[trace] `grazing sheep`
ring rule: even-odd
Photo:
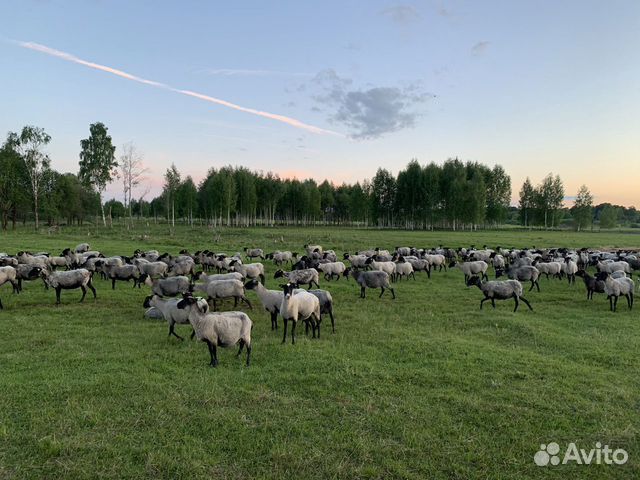
[[[152,280],[148,275],[142,274],[137,282],[144,283],[151,287],[152,294],[153,294],[163,297],[172,297],[190,292],[192,287],[188,277],[184,276],[177,276]]]
[[[411,263],[406,261],[401,255],[398,260],[395,264],[395,268],[393,276],[393,281],[397,281],[403,277],[407,277],[407,281],[411,275],[415,281],[415,274]]]
[[[540,262],[537,260],[532,263],[532,266],[536,267],[541,274],[545,274],[547,279],[548,279],[550,275],[559,279],[560,279],[563,272],[563,263],[554,261],[550,262]]]
[[[109,266],[105,265],[107,278],[111,279],[112,283],[112,289],[115,290],[116,281],[128,281],[133,280],[133,289],[137,286],[140,288],[142,275],[139,268],[135,265],[125,265],[119,266],[115,265]]]
[[[150,295],[145,298],[143,305],[144,308],[156,308],[162,313],[162,317],[168,322],[169,328],[169,336],[173,335],[180,340],[184,340],[184,338],[178,335],[175,331],[175,324],[189,324],[188,314],[185,309],[178,309],[177,306],[181,299],[174,298],[168,299],[164,299],[156,295]],[[192,340],[195,334],[195,330],[191,336]]]
[[[208,296],[208,299],[212,301],[214,310],[217,310],[217,300],[223,300],[229,298],[234,298],[234,308],[238,306],[238,301],[240,300],[246,303],[251,310],[252,308],[250,301],[246,298],[244,286],[240,280],[225,280],[215,281],[204,284],[195,285],[194,290],[206,292]]]
[[[535,266],[523,265],[520,266],[512,265],[505,271],[509,279],[523,281],[530,281],[531,283],[530,292],[536,286],[539,293],[540,289],[538,281],[540,274],[539,270]],[[496,270],[496,278],[499,278],[504,272],[503,270]]]
[[[366,263],[369,257],[365,255],[350,255],[349,253],[345,253],[343,257],[344,260],[348,260],[353,268],[368,268],[368,265]]]
[[[262,249],[258,248],[251,248],[245,247],[244,250],[246,256],[250,261],[254,258],[266,259],[265,258],[264,253]]]
[[[370,266],[374,271],[381,271],[386,272],[392,279],[395,272],[395,268],[396,264],[392,261],[384,262],[379,262],[374,259],[374,257],[371,257],[366,260],[365,264]]]
[[[252,320],[243,312],[229,312],[215,313],[209,312],[209,307],[206,300],[186,295],[177,305],[177,309],[183,309],[187,311],[189,321],[193,328],[196,338],[207,343],[211,359],[210,366],[214,367],[218,366],[217,353],[217,347],[231,347],[237,344],[240,345],[237,357],[241,354],[243,347],[246,346],[247,353],[246,362],[247,368],[250,364]]]
[[[286,262],[291,263],[293,257],[298,256],[289,251],[279,252],[281,251],[277,251],[272,254],[268,254],[268,258],[271,258],[276,266],[282,266]]]
[[[237,260],[233,260],[230,265],[235,271],[243,275],[243,277],[250,279],[260,279],[261,283],[265,285],[264,267],[262,263],[243,264]]]
[[[18,292],[22,292],[22,281],[32,281],[41,278],[42,268],[37,266],[33,266],[24,264],[19,264],[16,268],[17,291]],[[45,287],[47,286],[45,283]]]
[[[520,299],[528,306],[530,310],[533,310],[529,302],[523,296],[523,289],[521,283],[517,280],[495,281],[489,281],[483,282],[480,277],[473,275],[467,282],[467,286],[475,285],[481,290],[484,296],[480,303],[481,310],[485,301],[490,300],[494,309],[495,307],[495,300],[505,300],[513,297],[515,303],[514,312],[517,311]]]
[[[308,284],[308,289],[311,289],[314,283],[318,288],[320,287],[318,282],[319,278],[319,274],[317,270],[310,268],[311,269],[295,270],[290,272],[286,272],[282,270],[275,271],[274,278],[286,278],[290,283],[294,283],[300,285],[304,285]]]
[[[575,275],[582,277],[587,290],[587,299],[593,299],[593,293],[605,293],[605,284],[603,280],[598,280],[594,277],[584,270],[578,270]]]
[[[256,279],[252,279],[245,284],[245,289],[255,291],[264,309],[271,314],[271,326],[272,330],[277,330],[277,319],[284,295],[282,291],[268,290]]]
[[[618,297],[625,296],[627,300],[629,309],[632,309],[633,305],[633,297],[635,285],[632,279],[627,277],[619,278],[612,278],[611,274],[607,272],[600,272],[596,277],[597,280],[604,281],[605,285],[605,293],[607,294],[607,298],[610,302],[610,311],[615,312],[617,308]]]
[[[315,295],[311,294],[306,291],[298,289],[298,293],[293,293],[295,287],[291,282],[285,285],[281,285],[283,292],[283,297],[280,309],[280,313],[284,322],[284,331],[282,343],[286,342],[288,320],[292,320],[292,327],[291,332],[292,344],[295,344],[295,329],[298,320],[311,321],[314,339],[317,327],[319,335],[321,318],[320,315],[320,307],[319,300]]]
[[[313,294],[318,298],[320,306],[320,315],[328,314],[330,317],[332,325],[332,333],[335,333],[335,321],[333,313],[333,300],[331,294],[327,290],[316,289],[312,290],[308,290],[307,292]],[[300,289],[296,289],[293,293],[295,294],[299,291],[305,291]]]
[[[578,270],[577,263],[569,257],[566,257],[563,266],[563,273],[567,275],[568,280],[569,284],[575,284],[575,277]]]
[[[87,292],[86,288],[89,288],[93,292],[94,300],[97,298],[96,291],[92,284],[92,273],[85,269],[79,269],[75,270],[72,270],[60,272],[54,272],[50,273],[45,269],[41,273],[45,281],[48,286],[55,289],[56,293],[56,305],[60,305],[60,298],[61,290],[76,289],[80,288],[82,291],[81,304],[84,300]]]
[[[439,254],[426,254],[422,257],[428,261],[430,266],[429,270],[439,268],[438,271],[447,270],[446,259],[445,255]]]
[[[48,257],[48,261],[47,262],[49,266],[52,270],[54,270],[59,267],[67,267],[67,258],[62,256],[51,256],[53,257]]]
[[[17,274],[16,269],[10,266],[6,266],[4,267],[0,267],[0,286],[1,286],[8,282],[11,283],[14,293],[18,293],[20,291],[18,285],[17,280],[16,282]],[[0,302],[0,309],[3,308],[1,300]]]
[[[196,274],[192,277],[194,282],[196,281],[200,281],[204,283],[208,283],[213,281],[228,280],[233,279],[243,281],[244,277],[241,273],[237,272],[231,272],[224,274],[216,274],[208,275],[203,272]]]
[[[488,264],[482,260],[476,261],[471,261],[462,263],[458,263],[458,262],[454,260],[450,263],[449,268],[459,268],[464,274],[464,280],[466,284],[471,276],[481,274],[482,279],[488,280],[488,276],[485,274],[488,268]]]
[[[193,275],[195,272],[195,264],[194,260],[190,257],[186,256],[182,256],[169,262],[169,276],[182,276]]]
[[[358,271],[348,267],[342,275],[347,276],[351,275],[360,286],[361,287],[360,298],[366,298],[366,288],[381,288],[381,292],[379,298],[384,294],[386,288],[392,292],[392,299],[396,298],[394,289],[390,285],[389,276],[386,272],[380,271]]]
[[[167,276],[169,267],[165,262],[159,261],[148,261],[145,259],[140,258],[134,260],[134,264],[137,265],[141,273],[144,274],[153,279],[155,279]]]
[[[75,247],[75,252],[81,254],[89,251],[90,249],[90,245],[87,243],[81,243]]]
[[[410,256],[413,249],[413,247],[399,247],[395,246],[395,251],[398,256]]]
[[[598,272],[603,272],[612,273],[618,271],[622,271],[628,274],[632,274],[632,270],[630,264],[625,261],[617,261],[615,262],[599,262],[596,266]]]
[[[492,252],[490,255],[490,262],[496,272],[499,269],[505,269],[506,264],[504,256],[496,252]]]
[[[339,280],[346,268],[345,264],[342,262],[332,262],[328,263],[321,263],[315,268],[324,274],[324,278],[328,281],[332,280],[334,275],[338,278],[335,279]]]

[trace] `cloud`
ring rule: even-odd
[[[399,4],[383,9],[380,14],[392,20],[395,24],[404,26],[414,22],[421,18],[419,13],[413,6],[406,4]]]
[[[364,89],[352,88],[352,80],[341,77],[331,68],[320,73],[312,80],[322,89],[322,93],[314,97],[315,101],[331,109],[328,120],[332,122],[346,126],[350,132],[350,137],[356,139],[371,139],[378,138],[386,134],[413,127],[420,113],[416,108],[427,100],[431,95],[424,93],[419,85],[413,84],[403,88],[397,87],[372,87]]]
[[[477,43],[471,48],[471,51],[472,55],[477,56],[483,55],[487,50],[491,42],[487,41],[481,41]]]
[[[266,118],[290,125],[291,126],[318,134],[329,134],[341,136],[339,133],[304,123],[299,120],[289,117],[242,106],[220,99],[211,96],[188,90],[179,89],[159,82],[142,78],[114,68],[81,59],[72,54],[54,49],[37,43],[29,42],[13,41],[20,47],[36,51],[74,63],[115,75],[128,80],[155,87],[164,89],[169,91],[212,103],[224,106],[228,108]]]

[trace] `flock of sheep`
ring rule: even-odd
[[[319,245],[305,245],[303,255],[287,251],[265,254],[260,248],[244,248],[244,254],[227,255],[206,250],[191,254],[184,249],[176,256],[156,251],[134,251],[131,256],[106,256],[84,243],[73,249],[67,248],[57,257],[44,252],[34,254],[22,251],[13,256],[0,252],[0,286],[10,282],[15,293],[22,291],[22,282],[42,279],[46,288],[54,289],[58,305],[62,290],[81,289],[83,302],[88,289],[97,298],[93,282],[95,274],[110,281],[113,290],[120,281],[133,282],[133,288],[149,287],[151,291],[144,301],[145,316],[167,320],[170,334],[182,340],[175,330],[175,324],[191,324],[192,336],[208,345],[212,367],[217,365],[217,347],[239,346],[238,356],[246,346],[246,364],[250,365],[252,321],[246,313],[239,311],[217,311],[219,302],[233,298],[235,309],[240,301],[253,308],[245,291],[254,291],[263,307],[270,314],[272,331],[278,329],[278,316],[284,321],[282,344],[286,342],[289,321],[291,325],[291,342],[295,344],[295,332],[298,321],[304,321],[306,334],[311,327],[313,338],[320,337],[321,316],[328,315],[335,333],[334,303],[330,292],[319,288],[320,276],[327,282],[352,277],[360,288],[360,298],[366,298],[366,289],[380,289],[380,297],[388,290],[396,299],[394,284],[403,279],[415,278],[416,272],[424,272],[430,279],[432,272],[458,268],[463,272],[466,287],[477,286],[483,294],[479,308],[488,300],[495,309],[495,301],[514,299],[516,312],[521,300],[532,310],[531,304],[523,296],[523,281],[540,291],[539,279],[541,275],[574,283],[577,275],[583,279],[589,300],[596,293],[606,293],[612,311],[616,310],[619,297],[624,296],[630,310],[633,306],[634,283],[631,277],[633,272],[640,269],[640,260],[636,252],[556,249],[531,249],[447,248],[419,249],[411,247],[397,247],[392,251],[377,248],[338,256],[334,250],[325,250]],[[273,278],[282,279],[279,290],[267,290],[264,263],[250,263],[255,259],[272,261],[278,268]],[[491,266],[497,279],[490,281],[487,274]],[[597,269],[597,276],[590,275],[587,270],[591,265]],[[508,280],[497,280],[506,275]]]

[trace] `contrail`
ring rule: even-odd
[[[72,54],[51,48],[41,44],[30,42],[14,41],[14,43],[24,48],[36,51],[68,61],[115,75],[125,79],[151,86],[168,90],[177,93],[227,107],[232,109],[277,121],[317,134],[329,134],[339,136],[344,136],[339,133],[304,123],[296,119],[282,115],[267,112],[245,107],[220,99],[196,92],[188,90],[179,89],[160,82],[155,81],[142,78],[114,68],[84,60]]]

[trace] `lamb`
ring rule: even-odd
[[[329,281],[333,279],[334,274],[337,278],[338,281],[346,268],[345,264],[342,262],[331,262],[329,263],[322,263],[318,265],[316,269],[323,273],[325,280]]]
[[[530,281],[531,283],[530,291],[536,286],[539,293],[540,289],[538,281],[540,274],[537,268],[533,266],[525,265],[519,266],[513,265],[508,268],[506,272],[509,279],[523,281]],[[496,278],[498,278],[505,272],[502,270],[497,270],[496,273]]]
[[[150,295],[145,298],[143,305],[144,308],[156,308],[162,313],[162,317],[168,322],[169,328],[169,336],[173,335],[180,340],[185,340],[175,332],[175,324],[189,324],[188,313],[183,309],[178,309],[177,306],[180,300],[176,298],[164,299],[156,295]],[[191,336],[192,340],[195,334],[195,330]]]
[[[367,268],[368,266],[365,262],[370,258],[365,255],[352,255],[345,253],[343,257],[344,260],[348,260],[353,268]]]
[[[450,263],[449,268],[453,268],[456,267],[461,269],[464,274],[464,280],[466,284],[471,276],[481,274],[481,278],[488,280],[488,276],[485,274],[488,268],[488,264],[482,260],[465,262],[460,264],[454,260]]]
[[[137,282],[144,283],[151,287],[152,294],[153,294],[163,297],[173,297],[179,294],[184,294],[190,291],[192,287],[188,277],[184,276],[178,276],[152,280],[147,274],[142,274]]]
[[[494,309],[495,307],[495,300],[505,300],[513,297],[515,304],[514,312],[516,312],[519,306],[519,300],[521,300],[528,306],[530,310],[533,310],[531,305],[523,296],[523,289],[521,283],[517,280],[495,281],[489,281],[483,282],[481,278],[475,275],[468,279],[467,286],[477,285],[484,295],[480,303],[481,310],[485,301],[490,300]]]
[[[245,265],[235,259],[229,264],[235,271],[243,275],[243,277],[250,279],[255,279],[260,278],[261,283],[265,284],[264,267],[262,263],[254,263]]]
[[[360,298],[366,298],[366,288],[381,288],[381,292],[379,298],[384,294],[386,288],[392,292],[392,299],[396,298],[394,289],[390,287],[389,276],[386,272],[380,271],[358,271],[348,267],[342,275],[347,276],[351,275],[360,286],[361,287]]]
[[[582,277],[587,290],[587,299],[593,299],[593,293],[605,293],[605,284],[603,280],[598,280],[594,277],[590,275],[584,270],[578,270],[575,275]]]
[[[41,273],[47,285],[55,289],[56,291],[56,305],[60,304],[60,298],[61,290],[74,289],[80,288],[82,291],[82,295],[80,303],[84,301],[88,287],[93,292],[94,300],[97,299],[96,291],[92,284],[92,273],[85,269],[78,269],[61,272],[56,272],[50,273],[45,269]]]
[[[395,263],[391,261],[387,262],[379,262],[374,259],[374,257],[369,257],[365,263],[365,264],[370,266],[375,271],[381,271],[386,272],[392,279],[395,272]]]
[[[87,243],[81,243],[75,247],[75,252],[81,254],[86,252],[90,250],[90,245]]]
[[[578,269],[577,263],[569,257],[566,257],[563,266],[563,273],[567,275],[568,280],[569,284],[575,284],[575,279],[576,273]]]
[[[238,344],[240,345],[237,357],[241,354],[243,347],[246,346],[247,353],[246,362],[247,368],[250,364],[252,321],[244,312],[233,312],[211,313],[206,300],[186,295],[177,305],[177,309],[183,309],[187,311],[189,321],[193,328],[196,338],[207,343],[211,359],[210,365],[215,368],[218,364],[216,347],[230,347]]]
[[[308,292],[314,295],[318,298],[320,306],[320,315],[327,314],[330,316],[332,326],[332,333],[335,333],[335,321],[333,313],[333,300],[331,294],[327,290],[315,289],[313,290],[308,290]],[[293,293],[295,294],[299,291],[305,291],[300,289],[296,289]],[[318,337],[319,335],[319,325],[318,327]]]
[[[284,322],[284,331],[282,343],[286,342],[288,320],[292,320],[292,328],[291,332],[292,344],[295,344],[295,329],[298,320],[311,321],[313,332],[313,338],[315,338],[316,328],[318,329],[318,337],[320,330],[320,308],[319,299],[314,295],[303,290],[298,290],[298,293],[293,293],[295,286],[291,282],[281,286],[283,291],[283,297],[280,309],[280,313]]]
[[[407,281],[411,275],[415,281],[415,274],[411,263],[407,262],[402,255],[395,264],[395,269],[393,277],[394,281],[397,281],[403,277],[407,277]]]
[[[245,246],[244,251],[247,257],[250,261],[254,258],[258,258],[263,259],[265,258],[263,250],[259,248],[250,248],[246,247]]]
[[[252,309],[250,301],[246,298],[244,286],[242,282],[238,280],[222,280],[194,286],[194,290],[206,292],[209,300],[213,301],[214,312],[217,308],[217,300],[223,300],[227,298],[234,298],[234,307],[237,307],[239,299],[244,302]]]
[[[18,285],[16,281],[17,274],[16,269],[10,266],[6,266],[4,267],[0,267],[0,286],[1,286],[8,282],[11,283],[14,293],[19,292]],[[0,309],[4,308],[0,299]]]
[[[286,272],[282,270],[275,271],[274,278],[287,278],[290,283],[294,283],[300,285],[308,284],[308,289],[311,289],[314,283],[319,289],[319,274],[317,270],[310,268],[311,269],[295,270],[290,272]]]
[[[545,274],[547,279],[549,278],[549,275],[556,277],[560,279],[562,274],[563,268],[563,263],[558,262],[554,261],[550,262],[545,262],[541,263],[537,260],[531,265],[537,268],[540,274]]]
[[[612,278],[610,273],[606,272],[600,272],[596,277],[597,280],[604,281],[605,285],[605,293],[607,294],[607,298],[610,302],[610,310],[615,313],[617,307],[618,296],[625,296],[627,299],[629,309],[632,309],[633,305],[633,297],[635,285],[632,279],[627,277],[619,278]]]
[[[245,284],[245,289],[250,290],[254,290],[256,293],[265,310],[271,314],[271,330],[277,330],[277,317],[279,313],[282,301],[284,295],[282,291],[270,290],[266,289],[258,280],[253,279]]]

